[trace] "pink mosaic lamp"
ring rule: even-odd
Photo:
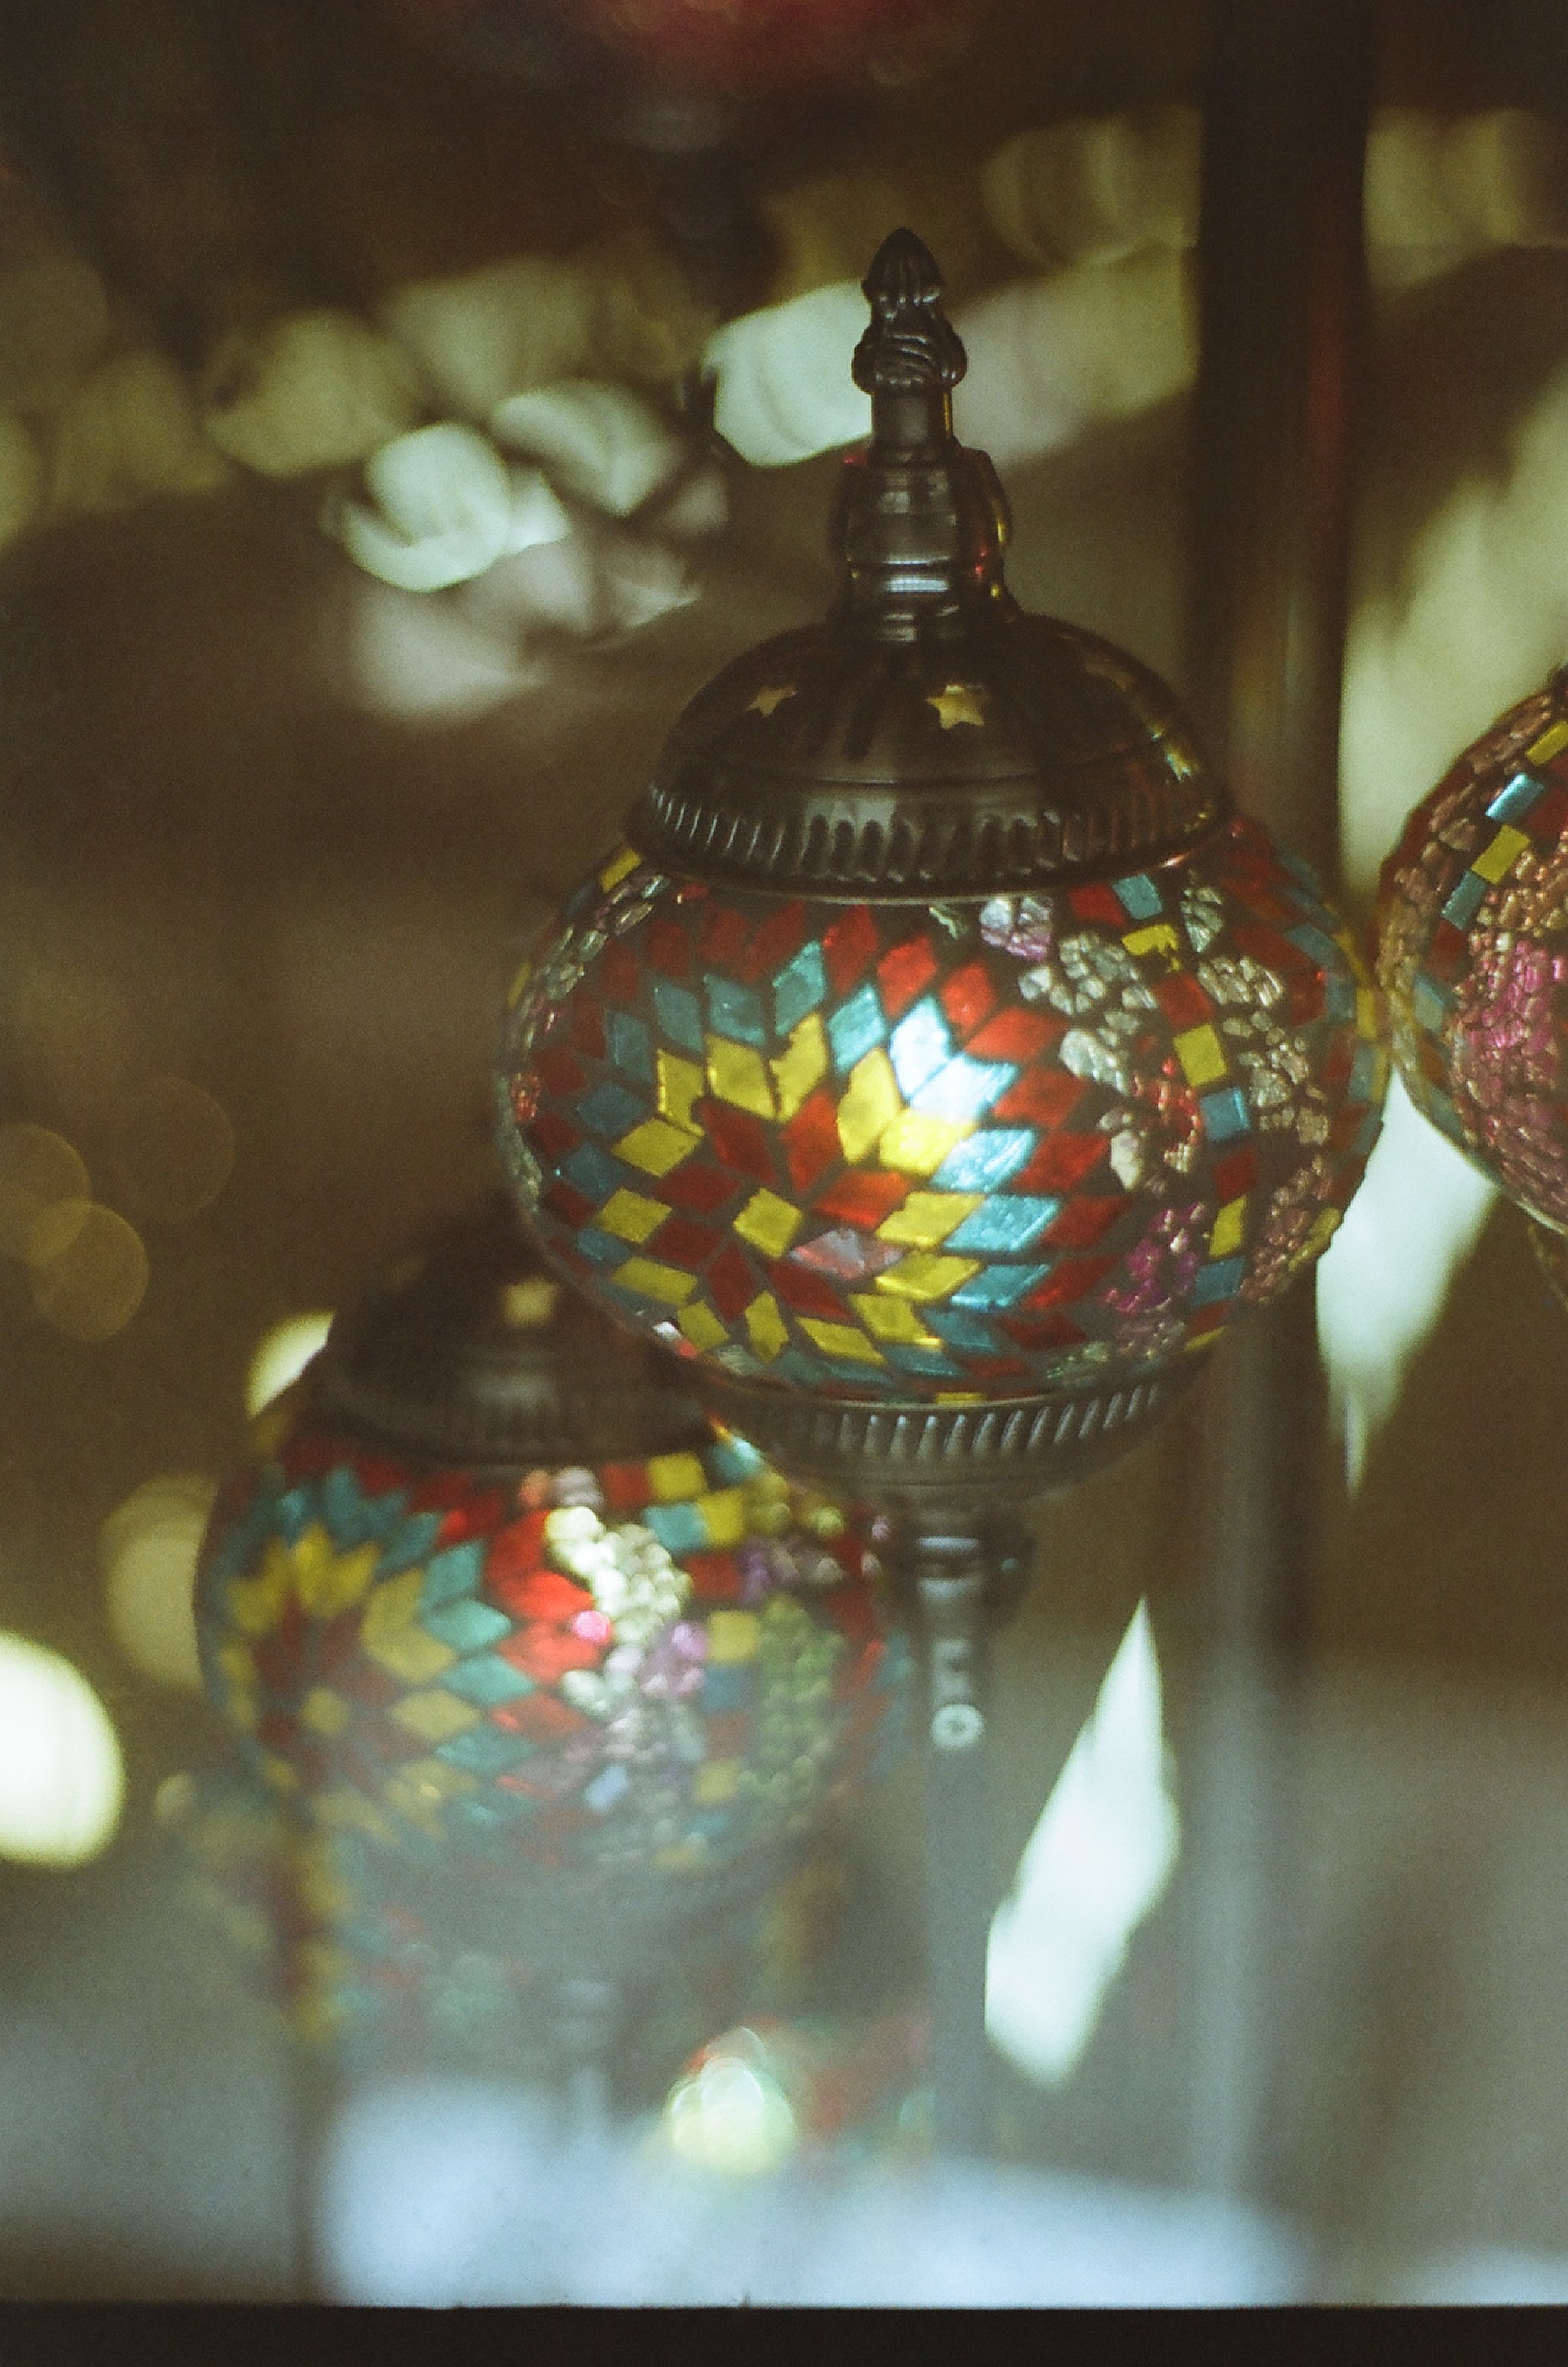
[[[953,439],[951,392],[965,364],[925,246],[904,230],[886,241],[865,285],[873,313],[853,372],[872,399],[873,441],[845,464],[833,529],[843,584],[831,617],[740,656],[680,717],[620,844],[565,907],[515,980],[500,1057],[500,1133],[511,1183],[546,1251],[610,1315],[685,1355],[710,1409],[786,1471],[876,1507],[891,1523],[890,1560],[926,1632],[939,2134],[955,2146],[985,2143],[984,1949],[991,1902],[977,1827],[987,1617],[1027,1567],[1026,1501],[1131,1448],[1191,1377],[1235,1310],[1271,1300],[1327,1245],[1376,1135],[1386,1066],[1357,951],[1309,875],[1231,809],[1171,691],[1132,657],[1081,629],[1020,610],[1001,578],[1006,508],[989,459]]]

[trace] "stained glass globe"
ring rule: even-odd
[[[1075,1473],[1152,1417],[1241,1305],[1269,1303],[1327,1245],[1375,1139],[1386,1072],[1370,983],[1353,942],[1306,869],[1232,810],[1174,696],[1140,663],[1089,633],[1019,609],[1000,575],[1006,514],[989,461],[952,439],[950,388],[964,364],[926,250],[897,232],[865,283],[874,314],[855,367],[873,397],[874,443],[845,465],[836,527],[844,590],[827,623],[785,634],[739,659],[696,697],[677,723],[626,834],[522,963],[512,993],[499,1067],[501,1144],[513,1190],[547,1252],[610,1315],[698,1363],[731,1390],[890,1407],[1049,1406],[1027,1435],[1058,1443]]]
[[[824,1809],[889,1743],[905,1650],[883,1636],[865,1538],[829,1505],[792,1493],[749,1446],[713,1433],[667,1360],[628,1342],[542,1269],[499,1196],[385,1272],[291,1391],[259,1418],[254,1460],[220,1492],[197,1576],[197,1630],[209,1693],[258,1774],[319,1828],[418,1869],[424,1914],[441,1918],[443,1897],[479,1945],[571,1961],[646,1939],[649,1923],[773,1881]]]
[[[1383,871],[1380,893],[1378,964],[1395,1062],[1416,1106],[1540,1224],[1568,1231],[1568,1068],[1562,1033],[1568,1019],[1568,671],[1505,715],[1462,755],[1412,815]]]

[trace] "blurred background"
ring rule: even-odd
[[[729,655],[821,608],[836,456],[867,426],[847,371],[871,253],[903,221],[935,248],[971,360],[957,423],[1004,470],[1018,596],[1111,636],[1179,684],[1200,99],[1209,16],[1194,0],[0,0],[0,2293],[15,2297],[281,2298],[299,2289],[299,2086],[279,2026],[179,1844],[193,1772],[221,1755],[196,1673],[189,1578],[214,1486],[370,1265],[491,1181],[487,1071],[508,946],[603,850],[682,701]],[[1189,1801],[1206,1659],[1199,1512],[1201,1387],[1125,1467],[1040,1510],[1037,1581],[999,1646],[991,2027],[1004,2067],[1006,2164],[950,2190],[921,2168],[919,2070],[874,2039],[905,1994],[886,1968],[918,1908],[919,1784],[896,1772],[821,1848],[836,1907],[784,1988],[868,2079],[861,2121],[825,2136],[801,2079],[719,2042],[754,1991],[681,1987],[623,2080],[623,2117],[565,2169],[518,2055],[456,2053],[347,2090],[317,2165],[328,2288],[343,2299],[736,2299],[898,2297],[939,2213],[953,2281],[923,2297],[970,2300],[1563,2298],[1568,2286],[1568,1654],[1562,1580],[1568,1332],[1515,1215],[1397,1103],[1365,1191],[1321,1274],[1318,1319],[1335,1411],[1296,1773],[1302,1879],[1266,1912],[1290,1918],[1265,2142],[1240,2165],[1217,2132],[1247,2067],[1199,2028],[1218,1931]],[[1463,743],[1568,651],[1568,28],[1553,0],[1384,0],[1365,196],[1372,334],[1340,751],[1343,892],[1361,919],[1402,817]]]

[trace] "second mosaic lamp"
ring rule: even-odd
[[[965,365],[926,248],[895,232],[865,282],[873,316],[853,367],[872,402],[873,441],[845,466],[834,527],[843,589],[827,622],[770,640],[728,666],[684,711],[617,850],[572,899],[514,984],[500,1068],[502,1146],[515,1193],[547,1251],[611,1313],[691,1357],[709,1408],[787,1471],[879,1507],[892,1522],[891,1566],[919,1606],[927,1647],[939,2119],[951,2144],[983,2143],[985,1884],[976,1825],[987,1613],[1027,1564],[1021,1505],[1131,1445],[1181,1387],[1238,1304],[1270,1300],[1327,1244],[1375,1138],[1384,1076],[1370,989],[1351,944],[1308,875],[1231,810],[1171,692],[1134,659],[1085,631],[1021,611],[1001,579],[1006,507],[988,459],[954,441],[951,393]]]

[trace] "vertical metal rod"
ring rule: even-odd
[[[1373,52],[1370,0],[1215,0],[1204,109],[1200,252],[1201,363],[1193,421],[1190,683],[1210,743],[1243,805],[1332,881],[1337,868],[1338,732],[1356,420],[1364,325],[1360,195]],[[1276,2047],[1290,2021],[1280,1982],[1288,1969],[1294,1713],[1303,1674],[1325,1423],[1310,1292],[1304,1289],[1266,1319],[1240,1324],[1226,1349],[1207,1448],[1208,1575],[1204,1694],[1193,1781],[1196,1873],[1194,2173],[1215,2191],[1271,2191],[1280,2165],[1269,2156]]]
[[[993,2067],[986,2026],[987,1955],[997,1890],[991,1855],[987,1783],[988,1665],[992,1625],[1027,1556],[1027,1537],[1021,1534],[920,1516],[895,1542],[895,1560],[919,1614],[926,1691],[924,1727],[927,1957],[935,2144],[942,2155],[984,2157],[993,2140]]]

